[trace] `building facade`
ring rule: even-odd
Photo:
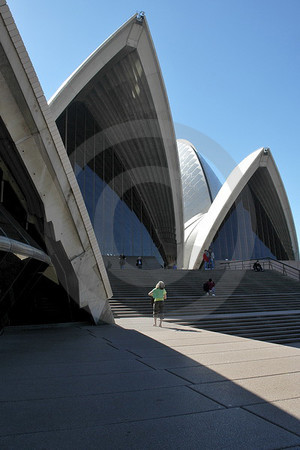
[[[47,103],[40,84],[6,2],[0,0],[0,210],[0,249],[1,255],[0,328],[9,323],[18,323],[20,316],[35,311],[41,321],[43,306],[56,301],[65,321],[80,317],[79,311],[84,311],[97,323],[114,321],[109,305],[112,291],[103,259],[103,255],[153,256],[162,264],[187,269],[200,269],[204,250],[211,245],[217,259],[234,259],[271,257],[289,260],[298,259],[298,244],[292,215],[283,184],[270,150],[262,148],[252,153],[239,164],[222,186],[207,162],[187,140],[176,140],[171,112],[162,75],[146,18],[140,14],[131,18],[86,59]],[[45,306],[44,311],[48,322],[51,315]]]
[[[74,173],[37,77],[6,2],[0,1],[0,110],[1,204],[2,225],[0,229],[1,270],[0,305],[0,325],[30,321],[40,320],[43,312],[50,317],[55,305],[66,321],[76,317],[77,311],[76,306],[94,319],[96,324],[102,321],[114,323],[108,300],[112,294],[110,285],[95,235]]]

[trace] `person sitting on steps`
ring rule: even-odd
[[[263,271],[261,264],[260,265],[259,260],[257,260],[253,265],[253,270],[259,272],[259,271]]]
[[[207,295],[215,296],[215,284],[214,282],[211,278],[203,284],[203,288]]]

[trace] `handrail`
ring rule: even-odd
[[[24,256],[24,258],[31,258],[47,263],[49,266],[51,263],[51,259],[44,251],[40,249],[19,241],[9,238],[5,236],[0,236],[0,251],[8,252],[13,253],[17,256],[20,255]]]
[[[294,267],[282,262],[270,257],[263,258],[259,258],[259,263],[260,263],[263,269],[273,270],[281,273],[284,275],[297,280],[300,281],[300,270]],[[229,261],[219,262],[220,266],[224,266],[225,269],[230,270],[253,270],[253,263],[258,260],[256,257],[255,259],[243,260]]]

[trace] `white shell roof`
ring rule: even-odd
[[[138,80],[130,92],[135,96],[134,104],[131,98],[130,108],[124,107],[122,112],[127,114],[124,120],[115,126],[114,120],[110,123],[105,123],[105,131],[106,135],[112,134],[116,136],[120,151],[127,153],[126,162],[130,171],[130,155],[134,160],[144,171],[135,171],[135,177],[142,174],[143,180],[134,178],[135,185],[139,185],[139,190],[153,220],[153,226],[161,237],[161,243],[167,254],[169,248],[173,248],[169,236],[176,233],[177,257],[178,266],[182,265],[183,229],[183,215],[180,170],[173,122],[164,83],[149,29],[145,18],[139,23],[134,15],[118,30],[89,56],[86,60],[66,81],[49,102],[52,112],[56,120],[77,95],[83,95],[86,87],[102,69],[113,66],[116,58],[123,52],[135,51],[138,55],[140,67],[131,67],[131,71],[142,70],[145,78],[145,86],[138,86]],[[139,105],[139,89],[143,87],[148,90],[155,114],[155,119],[143,117],[140,123],[138,113],[143,105]],[[133,133],[136,140],[140,139],[140,145],[128,152],[125,144],[129,145],[130,132],[140,130]],[[156,184],[155,191],[143,183],[146,168],[150,177]],[[147,139],[159,137],[161,144],[158,149],[146,143]],[[152,154],[154,162],[158,159],[164,160],[160,166],[151,167],[149,160]],[[116,86],[121,86],[124,79],[124,73],[116,74]],[[157,179],[157,169],[165,168],[163,178]],[[111,115],[112,119],[119,113],[118,108],[111,108]],[[107,121],[110,116],[106,114]],[[121,94],[125,96],[125,91]],[[160,213],[165,210],[165,214]]]
[[[208,211],[205,215],[201,217],[197,224],[193,224],[193,239],[190,239],[185,242],[185,266],[190,269],[195,269],[200,266],[204,249],[209,247],[215,236],[226,215],[235,201],[254,173],[261,167],[265,167],[268,171],[274,186],[273,192],[277,194],[280,202],[281,214],[274,213],[273,221],[277,226],[278,230],[282,230],[280,238],[283,242],[291,239],[293,253],[296,259],[298,258],[298,243],[294,223],[287,196],[277,168],[269,149],[260,148],[247,157],[233,170],[220,190]],[[267,202],[272,203],[271,197]]]

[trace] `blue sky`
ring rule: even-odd
[[[234,163],[238,163],[251,152],[263,146],[270,148],[284,183],[291,207],[299,239],[300,235],[300,209],[299,192],[300,158],[300,0],[200,0],[196,1],[160,0],[102,2],[98,0],[65,0],[46,2],[39,0],[7,0],[48,100],[64,81],[82,62],[93,51],[131,16],[141,10],[145,11],[164,79],[178,138],[190,139],[208,158],[210,152],[215,152],[215,166],[220,176],[226,176]]]

